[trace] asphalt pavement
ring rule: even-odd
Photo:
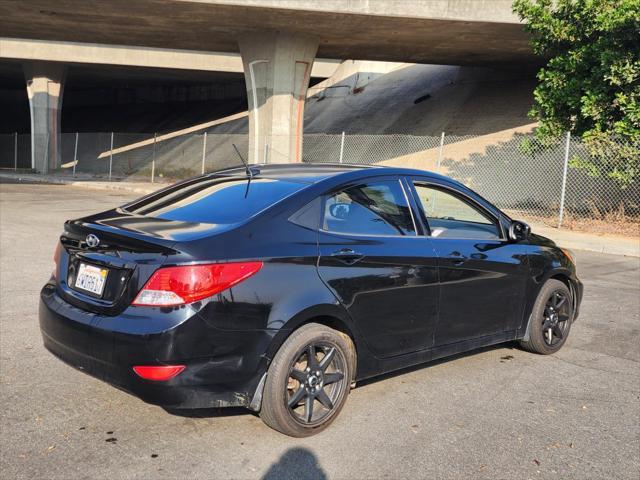
[[[127,192],[90,190],[59,185],[5,183],[0,188],[0,478],[112,479],[119,478],[355,479],[448,478],[575,478],[640,479],[640,259],[577,251],[578,272],[586,287],[581,316],[573,327],[567,344],[556,355],[540,356],[521,351],[514,343],[486,349],[400,372],[362,384],[352,392],[341,415],[325,433],[306,439],[292,439],[267,428],[258,417],[241,409],[212,409],[177,415],[145,403],[61,363],[42,347],[37,321],[38,292],[51,273],[54,246],[64,220],[122,204],[136,196]]]

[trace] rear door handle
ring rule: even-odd
[[[336,251],[331,254],[331,256],[336,258],[340,261],[348,265],[352,265],[362,259],[364,255],[349,248],[343,248]]]
[[[453,265],[460,265],[464,263],[464,262],[469,258],[464,255],[458,251],[453,251],[448,254],[445,258],[450,261]]]

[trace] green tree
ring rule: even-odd
[[[566,131],[581,136],[590,154],[572,161],[572,166],[585,169],[593,176],[606,176],[615,180],[624,188],[638,179],[640,167],[640,0],[514,0],[513,9],[525,23],[527,31],[531,34],[534,51],[546,59],[546,65],[537,73],[538,84],[534,92],[534,104],[529,114],[540,122],[535,136],[542,145],[553,143]]]

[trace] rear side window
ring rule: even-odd
[[[426,185],[415,184],[415,189],[430,229],[432,237],[460,239],[500,239],[500,231],[495,220],[462,199],[446,191]]]
[[[323,215],[323,229],[330,232],[361,235],[388,235],[399,236],[416,234],[413,221],[407,201],[399,181],[395,180],[380,181],[349,187],[326,198]]]
[[[214,224],[232,224],[242,222],[281,200],[306,187],[306,184],[261,178],[251,180],[225,177],[204,177],[167,189],[140,201],[127,205],[124,209],[132,213],[170,220]]]

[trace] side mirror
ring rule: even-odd
[[[509,228],[509,239],[513,241],[520,241],[528,239],[531,233],[531,229],[529,225],[522,221],[514,220],[511,224]]]

